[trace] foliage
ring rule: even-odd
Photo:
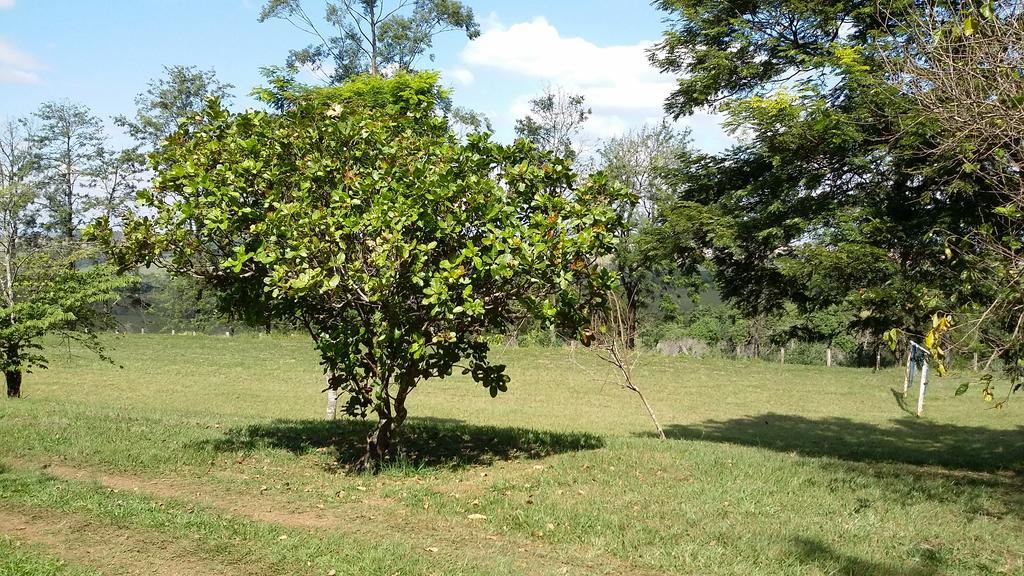
[[[568,92],[562,89],[549,87],[539,96],[530,100],[530,112],[526,117],[516,120],[515,131],[517,137],[528,141],[541,150],[572,160],[576,160],[581,149],[577,139],[583,126],[592,114],[591,108],[586,107],[584,95]]]
[[[41,217],[38,207],[41,193],[50,182],[46,179],[37,180],[39,169],[47,159],[32,147],[39,140],[31,140],[14,122],[1,126],[0,141],[0,268],[4,272],[0,276],[0,369],[6,376],[9,396],[20,396],[22,372],[46,366],[47,360],[40,340],[46,335],[56,335],[65,340],[78,340],[87,348],[103,356],[104,348],[96,331],[111,327],[111,318],[101,306],[117,299],[119,290],[131,284],[133,279],[118,276],[111,266],[90,263],[96,255],[95,249],[65,236],[63,229],[55,236],[46,233],[51,222],[46,216],[46,203]],[[63,212],[54,216],[63,219]]]
[[[986,2],[958,4],[928,3],[930,9],[919,13],[897,12],[902,26],[892,28],[905,40],[885,61],[889,81],[913,104],[910,120],[928,122],[935,127],[932,145],[947,170],[968,175],[978,184],[965,192],[986,202],[981,206],[984,221],[968,230],[942,230],[945,240],[945,260],[950,260],[965,271],[953,289],[949,304],[934,315],[924,341],[940,371],[945,370],[944,353],[950,344],[977,352],[980,346],[993,359],[1000,357],[1011,381],[1007,395],[1024,387],[1024,336],[1021,332],[1024,314],[1020,275],[1024,262],[1020,238],[1024,227],[1024,179],[1021,174],[1024,152],[1019,127],[1024,117],[1021,106],[1024,83],[1020,70],[1024,61],[1019,48],[1024,38],[1024,4],[1016,0],[1002,3]],[[984,397],[993,401],[991,382],[981,383]]]
[[[385,72],[411,71],[416,61],[431,48],[434,37],[445,32],[461,30],[471,39],[479,36],[480,31],[471,8],[456,0],[353,0],[327,1],[324,19],[334,32],[321,31],[322,25],[307,13],[300,0],[268,0],[261,10],[259,22],[274,18],[286,20],[300,30],[315,37],[317,41],[305,48],[291,51],[287,60],[287,69],[293,71],[304,67],[318,72],[331,84],[338,84],[351,77],[365,73],[379,75]]]
[[[207,98],[214,97],[228,102],[233,85],[218,81],[214,70],[202,70],[194,66],[164,66],[162,77],[149,82],[146,91],[136,96],[135,103],[137,109],[133,118],[122,114],[114,118],[115,124],[127,130],[128,134],[142,146],[151,150],[157,148],[163,139],[176,131],[180,122],[201,112],[205,107]]]
[[[659,251],[647,249],[641,239],[641,231],[655,220],[659,207],[671,196],[664,175],[686,157],[689,151],[688,132],[675,130],[666,122],[653,126],[647,125],[610,140],[605,145],[601,152],[602,169],[614,180],[631,191],[634,197],[616,207],[624,224],[620,230],[620,238],[616,246],[614,264],[618,273],[625,303],[624,320],[628,325],[626,332],[631,338],[627,343],[631,349],[635,343],[633,339],[639,330],[637,325],[640,311],[658,286],[656,273],[665,267]],[[696,269],[688,271],[691,276],[697,273]]]
[[[201,277],[220,292],[223,308],[252,323],[295,318],[305,326],[320,353],[332,386],[348,394],[347,412],[359,416],[375,413],[381,422],[368,443],[368,458],[379,459],[390,453],[390,433],[406,419],[406,396],[424,379],[448,377],[457,364],[494,395],[508,388],[503,366],[490,364],[485,334],[511,326],[518,314],[529,314],[571,336],[579,336],[592,311],[600,307],[614,276],[597,262],[612,249],[617,218],[612,206],[626,195],[599,174],[581,184],[564,160],[539,152],[524,141],[505,147],[478,135],[461,144],[435,110],[436,75],[385,79],[370,76],[356,79],[341,87],[308,93],[284,113],[249,112],[231,115],[214,100],[199,125],[182,127],[154,157],[154,166],[167,166],[141,198],[145,208],[126,223],[123,243],[114,244],[110,229],[97,228],[123,264],[152,264]],[[392,106],[363,105],[386,86],[403,87]]]
[[[946,262],[940,229],[960,233],[980,226],[991,199],[963,192],[977,188],[977,179],[945,164],[931,143],[935,127],[927,121],[908,122],[909,102],[886,81],[882,56],[900,38],[886,32],[886,24],[873,5],[839,0],[824,3],[786,0],[738,5],[696,0],[665,0],[655,3],[669,13],[669,29],[651,54],[654,64],[681,77],[666,107],[677,116],[707,106],[727,113],[727,125],[739,142],[722,154],[697,154],[672,175],[677,196],[663,210],[649,242],[682,265],[708,265],[724,296],[751,318],[770,316],[792,303],[805,315],[837,314],[850,333],[866,331],[876,340],[894,326],[919,339],[928,331],[932,312],[945,306],[964,269]]]

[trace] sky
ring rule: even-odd
[[[282,63],[289,49],[309,45],[310,37],[283,21],[256,22],[262,0],[0,0],[0,118],[28,115],[44,101],[67,99],[84,104],[104,119],[134,111],[134,99],[166,65],[191,65],[214,70],[220,80],[235,85],[236,107],[253,104],[246,94],[261,81],[259,67]],[[500,140],[511,140],[515,121],[528,111],[530,99],[551,86],[583,94],[593,112],[582,136],[587,146],[598,147],[601,141],[663,118],[662,104],[674,85],[673,76],[659,74],[646,60],[646,50],[662,36],[664,15],[642,0],[463,0],[473,8],[482,29],[481,37],[471,41],[457,31],[437,37],[434,46],[435,61],[421,60],[417,67],[440,69],[444,83],[454,89],[455,103],[488,115]],[[695,147],[718,152],[731,141],[721,131],[719,118],[703,113],[679,120],[678,126],[690,128]],[[324,0],[304,0],[309,13],[321,13]]]

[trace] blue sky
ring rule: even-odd
[[[261,0],[0,0],[0,117],[27,115],[43,101],[66,98],[85,104],[102,117],[133,111],[133,99],[165,65],[182,64],[215,69],[219,78],[236,86],[237,105],[247,105],[246,93],[260,82],[258,67],[282,62],[288,50],[309,43],[309,37],[282,21],[256,22]],[[662,115],[661,105],[674,80],[659,74],[646,63],[645,49],[662,35],[662,14],[641,0],[468,0],[482,26],[483,36],[472,42],[455,32],[440,37],[435,41],[436,62],[422,61],[419,66],[441,69],[445,82],[454,88],[456,103],[486,113],[495,124],[499,139],[511,138],[513,122],[526,111],[528,100],[550,85],[585,94],[594,112],[584,138],[590,146],[646,122],[657,122]],[[695,144],[706,149],[719,149],[727,142],[713,116],[700,114],[680,122],[692,128]],[[320,13],[323,0],[304,0],[310,13]]]

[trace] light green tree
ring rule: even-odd
[[[51,173],[41,171],[41,162],[51,161],[34,148],[36,142],[23,129],[24,123],[8,122],[0,125],[0,370],[4,372],[8,397],[21,397],[23,374],[35,368],[45,368],[47,361],[41,341],[45,335],[76,341],[105,358],[104,347],[96,332],[112,325],[110,316],[103,307],[118,298],[118,291],[133,283],[131,278],[118,276],[109,265],[75,265],[88,262],[98,254],[94,248],[65,234],[66,213],[48,211],[43,192],[52,186]],[[60,219],[56,226],[51,226],[50,216]]]
[[[143,197],[143,210],[125,224],[124,241],[116,244],[109,228],[97,228],[123,265],[151,264],[202,277],[219,291],[224,309],[260,326],[269,319],[299,322],[310,335],[325,367],[328,386],[347,395],[346,411],[353,416],[377,415],[378,425],[368,437],[363,467],[375,467],[395,453],[395,435],[407,417],[408,396],[427,381],[463,370],[494,396],[508,388],[509,376],[488,358],[487,332],[507,329],[524,313],[586,342],[590,313],[601,308],[615,275],[598,262],[612,251],[618,219],[614,207],[627,193],[598,175],[581,183],[566,162],[522,142],[506,147],[477,134],[462,143],[435,109],[440,98],[436,74],[399,75],[390,80],[365,75],[337,87],[305,92],[282,113],[251,112],[231,114],[214,101],[199,124],[182,127],[157,154],[157,165],[166,166]]]

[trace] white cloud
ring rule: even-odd
[[[469,70],[465,68],[457,68],[447,72],[446,75],[450,77],[461,85],[466,86],[472,85],[475,80],[475,75]]]
[[[0,0],[0,10],[5,9],[10,9],[14,8],[15,4],[15,0]]]
[[[34,84],[40,81],[38,73],[44,68],[32,55],[21,51],[4,39],[0,37],[0,84]],[[0,0],[1,3],[10,0]]]
[[[674,78],[659,73],[648,61],[647,52],[654,43],[645,42],[629,45],[601,46],[580,37],[565,37],[543,17],[505,27],[492,15],[486,32],[468,44],[461,54],[461,60],[466,66],[477,70],[488,69],[539,80],[584,95],[594,114],[587,127],[590,136],[601,138],[617,135],[643,122],[663,118],[663,103],[675,86]],[[514,100],[510,112],[513,117],[522,117],[528,110],[528,100],[533,94],[523,94]],[[708,128],[706,121],[701,123],[701,128]]]

